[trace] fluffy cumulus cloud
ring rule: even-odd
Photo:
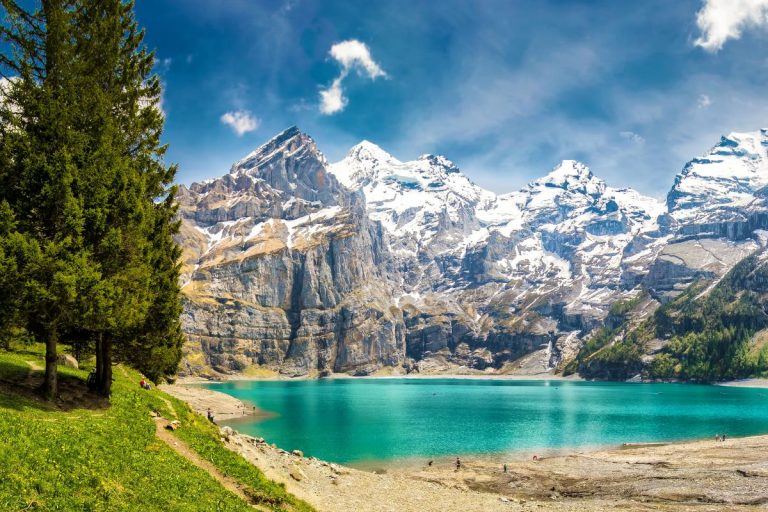
[[[344,95],[343,82],[352,70],[356,70],[359,75],[368,77],[373,80],[380,77],[388,77],[380,66],[372,58],[369,48],[363,43],[357,40],[348,40],[333,44],[329,52],[330,56],[340,64],[342,68],[339,75],[335,78],[329,87],[320,90],[320,112],[327,115],[335,114],[344,110],[348,103],[348,99]]]
[[[260,120],[253,115],[249,110],[240,110],[236,111],[228,112],[222,115],[220,119],[223,124],[227,125],[239,136],[241,136],[257,129],[260,124]]]
[[[727,40],[740,38],[744,29],[763,27],[768,26],[768,0],[705,0],[704,5],[697,15],[697,24],[701,32],[701,36],[695,40],[694,44],[710,52],[716,52],[721,49]]]

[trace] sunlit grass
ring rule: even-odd
[[[103,408],[97,399],[83,400],[86,407],[66,410],[48,405],[28,390],[17,393],[30,374],[29,360],[43,367],[42,351],[38,346],[0,352],[0,503],[0,510],[57,510],[226,511],[253,510],[248,504],[225,489],[208,474],[185,460],[155,436],[155,424],[149,413],[154,410],[168,418],[179,417],[183,427],[175,433],[204,458],[244,485],[244,491],[255,501],[275,510],[312,510],[308,506],[288,494],[282,486],[268,480],[260,471],[220,443],[216,428],[201,417],[191,412],[187,405],[155,389],[148,391],[139,388],[140,374],[123,367],[116,367],[111,405]],[[60,378],[74,386],[82,387],[88,371],[60,368]]]

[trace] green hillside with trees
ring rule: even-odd
[[[761,342],[760,330],[768,328],[768,264],[757,254],[740,261],[715,287],[707,289],[708,283],[700,283],[692,286],[674,300],[659,307],[652,316],[633,329],[628,329],[626,324],[615,330],[604,329],[593,335],[573,362],[566,367],[566,372],[578,372],[586,378],[601,379],[628,379],[640,373],[645,379],[708,382],[720,381],[764,375],[768,370],[768,344]],[[662,340],[661,347],[650,361],[643,360],[657,340]]]

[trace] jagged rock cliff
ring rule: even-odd
[[[186,298],[183,321],[189,340],[186,362],[188,372],[204,371],[209,367],[221,372],[242,371],[255,363],[296,375],[328,371],[343,372],[403,363],[405,328],[401,312],[391,306],[392,291],[389,284],[380,228],[368,221],[363,197],[344,188],[327,170],[327,164],[311,139],[294,128],[284,132],[233,166],[228,175],[180,190],[179,198],[185,254],[184,290]]]
[[[761,229],[767,217],[763,188],[767,183],[766,132],[730,135],[704,157],[690,162],[676,180],[665,204],[628,189],[612,189],[579,162],[565,161],[518,192],[498,196],[473,184],[453,162],[437,154],[404,163],[368,141],[355,146],[342,161],[329,165],[310,137],[291,127],[240,161],[223,177],[181,188],[179,196],[184,254],[185,329],[189,338],[184,370],[193,373],[246,371],[256,365],[292,375],[344,372],[366,374],[388,365],[406,371],[439,371],[458,366],[490,371],[548,372],[575,355],[585,336],[603,323],[612,304],[648,289],[656,302],[669,300],[698,278],[718,278],[761,244]]]

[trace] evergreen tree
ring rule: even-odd
[[[15,220],[14,232],[18,235],[7,238],[15,240],[18,271],[25,285],[18,292],[27,329],[46,344],[44,389],[49,398],[58,394],[57,370],[57,347],[60,335],[75,315],[78,291],[84,282],[96,276],[82,245],[83,211],[77,184],[77,159],[83,148],[83,140],[73,128],[71,115],[77,103],[77,91],[72,87],[74,77],[70,70],[73,56],[71,16],[73,12],[70,3],[62,0],[45,0],[37,13],[28,13],[11,0],[1,0],[7,16],[2,35],[12,50],[12,54],[2,56],[2,65],[16,77],[5,84],[3,101],[0,109],[3,167],[0,171],[0,201],[5,201],[13,212]]]
[[[26,12],[12,0],[1,0],[9,18],[2,32],[15,51],[1,61],[14,74],[1,109],[0,196],[12,213],[8,224],[19,236],[13,262],[23,279],[23,308],[26,325],[37,338],[46,340],[46,388],[50,397],[56,394],[56,345],[63,332],[79,345],[92,341],[96,344],[98,389],[109,396],[114,353],[158,378],[175,372],[181,352],[179,269],[179,250],[172,237],[179,230],[175,217],[173,178],[177,169],[162,162],[167,148],[159,142],[164,119],[159,109],[160,82],[152,73],[154,55],[147,51],[133,14],[133,3],[120,0],[45,0],[37,13]],[[10,312],[11,305],[0,304]]]
[[[159,108],[160,82],[152,73],[155,58],[143,45],[143,32],[139,30],[133,14],[133,3],[119,0],[80,0],[75,21],[76,52],[83,68],[81,90],[87,90],[88,102],[80,112],[83,130],[91,141],[91,151],[83,164],[88,177],[85,210],[86,227],[85,242],[102,274],[100,282],[90,293],[89,310],[83,315],[97,339],[97,374],[100,391],[107,396],[110,392],[113,355],[158,377],[174,373],[180,357],[180,297],[177,262],[180,253],[172,237],[177,231],[172,183],[177,169],[162,162],[167,148],[159,142],[164,120]]]
[[[2,201],[0,205],[0,346],[8,350],[10,341],[10,334],[20,322],[21,305],[18,295],[19,288],[17,259],[14,253],[16,233],[13,213],[7,201]]]
[[[174,220],[177,207],[173,201],[173,194],[169,194],[165,201],[155,204],[155,227],[152,238],[152,251],[150,263],[153,270],[151,286],[153,293],[151,306],[145,321],[139,328],[129,333],[119,346],[119,356],[121,360],[128,362],[154,381],[175,373],[182,355],[181,350],[184,339],[181,329],[180,315],[182,310],[179,285],[181,248],[173,241],[173,235],[178,231],[179,222]]]

